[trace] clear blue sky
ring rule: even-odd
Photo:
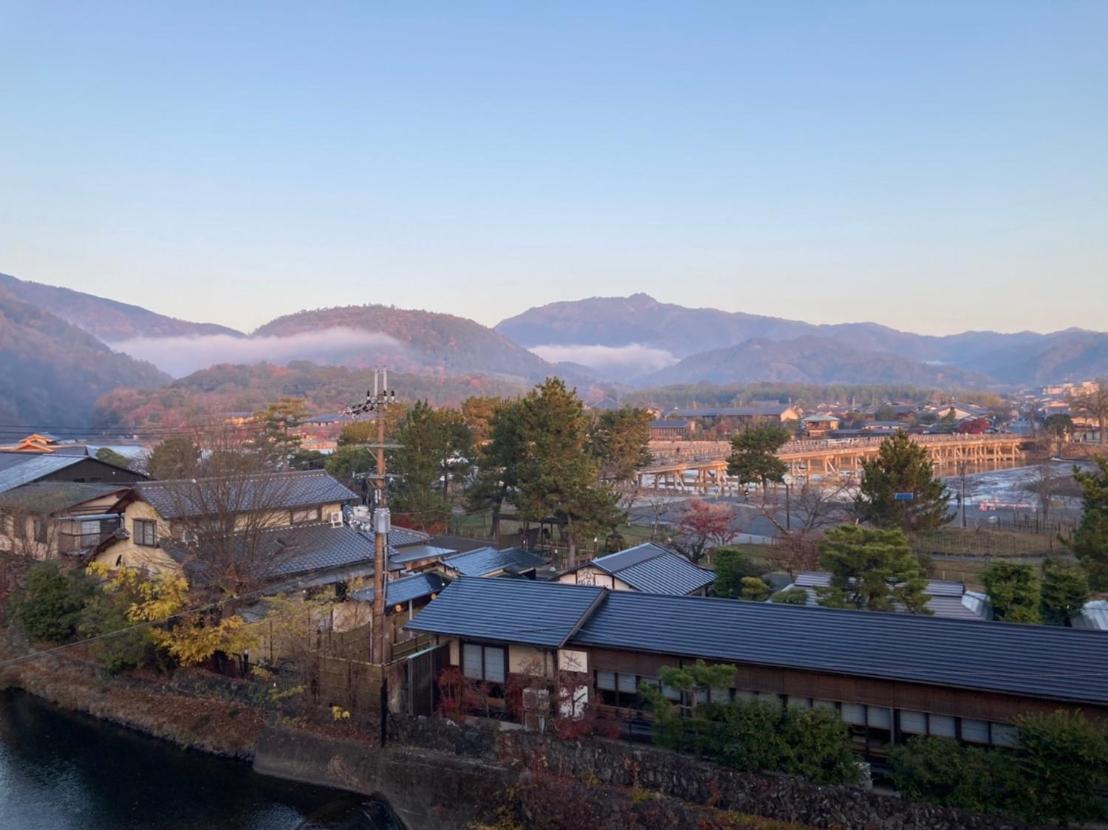
[[[1108,8],[1106,0],[644,3],[314,2],[0,2],[0,271],[139,303],[165,313],[250,328],[277,314],[323,305],[378,302],[458,313],[489,324],[543,301],[646,291],[663,300],[826,322],[868,319],[923,332],[1108,327]]]

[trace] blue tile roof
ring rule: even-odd
[[[359,497],[324,471],[293,471],[288,472],[214,479],[207,478],[138,482],[135,491],[164,518],[168,519],[216,513],[299,508],[345,502]]]
[[[444,559],[443,563],[464,576],[485,576],[506,572],[513,573],[540,567],[546,563],[545,558],[538,554],[517,547],[501,549],[485,547],[473,551],[455,554]]]
[[[391,580],[387,583],[386,596],[388,605],[401,604],[426,597],[439,592],[448,584],[444,578],[435,573],[422,573]],[[360,601],[372,602],[375,595],[375,589],[370,586],[351,593],[350,598]]]
[[[726,599],[670,596],[521,580],[462,578],[447,589],[408,624],[409,628],[437,634],[549,646],[591,647],[784,668],[1108,705],[1108,683],[1102,666],[1108,665],[1108,637],[1102,633],[1055,627],[966,621],[872,612],[786,606]]]
[[[1108,664],[1108,636],[1057,627],[993,623],[871,612],[789,606],[722,599],[654,595],[614,591],[574,638],[574,644],[922,683],[1108,704],[1108,685],[1104,672],[1090,669]]]
[[[651,593],[682,595],[693,593],[715,582],[715,573],[698,567],[683,556],[653,543],[644,543],[626,550],[594,559],[588,564],[597,567],[621,580],[635,590]]]
[[[0,452],[0,493],[37,480],[88,459],[84,456],[32,453]]]
[[[406,625],[407,629],[470,639],[500,641],[553,648],[564,645],[586,618],[595,605],[604,599],[605,589],[519,579],[462,577],[450,585]]]

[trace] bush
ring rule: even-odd
[[[31,639],[53,642],[62,642],[72,638],[77,628],[79,617],[93,590],[92,582],[80,572],[63,573],[55,562],[40,562],[31,567],[16,594],[13,605],[15,621]]]
[[[774,593],[771,597],[772,602],[781,604],[806,605],[808,601],[808,594],[803,588],[797,587],[791,587]]]
[[[153,660],[156,649],[148,626],[137,627],[127,616],[127,610],[131,603],[131,598],[121,593],[113,594],[98,590],[87,602],[79,616],[77,630],[84,637],[96,637],[117,632],[112,636],[97,640],[90,645],[90,652],[101,664],[108,674],[114,675],[126,669],[142,666]]]
[[[908,797],[980,812],[1015,816],[1031,822],[1084,822],[1107,817],[1102,794],[1108,786],[1108,730],[1085,719],[1080,713],[1060,711],[1047,715],[1030,715],[1019,718],[1017,747],[1007,750],[968,747],[944,738],[913,738],[904,746],[894,748],[891,758],[895,785]]]
[[[722,597],[737,598],[741,595],[742,585],[744,578],[758,576],[760,569],[754,566],[745,552],[740,549],[727,547],[716,548],[712,555],[712,564],[717,576],[712,588],[713,595]]]

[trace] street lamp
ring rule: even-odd
[[[782,478],[782,482],[785,486],[786,494],[786,531],[791,530],[791,511],[790,494],[791,486],[795,480],[793,476],[789,473],[785,473]]]

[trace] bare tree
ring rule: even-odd
[[[13,555],[28,559],[41,560],[56,558],[58,552],[59,536],[59,524],[52,516],[22,509],[9,509],[0,514],[0,547]]]
[[[776,504],[764,499],[759,507],[760,512],[778,531],[776,542],[768,550],[766,557],[773,567],[794,576],[799,572],[816,569],[819,564],[819,545],[824,529],[849,520],[851,516],[851,502],[849,498],[849,485],[840,482],[831,488],[809,482],[792,492],[787,519],[783,523]]]
[[[1108,379],[1100,381],[1097,391],[1092,391],[1073,397],[1070,404],[1071,408],[1074,413],[1095,421],[1098,427],[1099,441],[1102,445],[1108,443],[1108,433],[1106,433],[1106,423],[1108,423]]]

